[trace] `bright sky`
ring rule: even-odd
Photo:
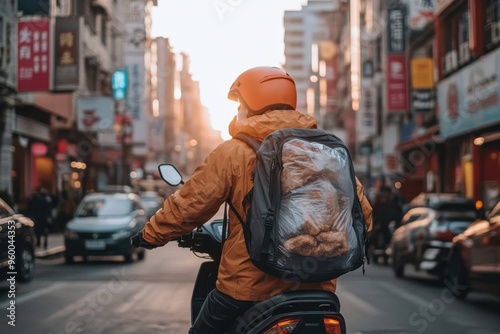
[[[191,73],[194,79],[200,82],[202,104],[208,108],[211,116],[213,128],[221,131],[224,139],[230,138],[227,131],[229,123],[236,113],[237,104],[227,99],[229,87],[240,73],[254,66],[281,66],[284,60],[283,53],[283,18],[284,10],[299,10],[308,0],[159,0],[158,5],[153,12],[153,37],[161,36],[169,39],[174,52],[184,52],[189,55],[191,62]]]

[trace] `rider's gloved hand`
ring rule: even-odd
[[[140,247],[145,248],[150,250],[159,247],[155,245],[153,245],[145,241],[142,237],[142,231],[130,238],[130,242],[132,246]]]

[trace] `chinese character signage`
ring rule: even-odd
[[[122,100],[126,98],[126,94],[128,81],[127,74],[125,70],[118,70],[113,73],[111,83],[113,92],[113,96],[115,100]]]
[[[438,84],[437,93],[437,97],[439,109],[440,129],[441,137],[448,138],[460,135],[495,124],[500,123],[500,49],[487,54],[479,61],[471,64],[443,80]]]
[[[402,5],[395,5],[388,8],[388,51],[390,53],[401,53],[405,52],[405,39],[406,35],[405,22],[405,18],[406,14],[405,9]]]
[[[399,55],[387,55],[387,108],[388,112],[402,112],[408,110],[408,97],[407,74],[407,69],[406,58],[404,54]]]
[[[33,91],[50,91],[50,23],[48,19],[38,19],[33,21],[22,21],[18,22],[17,37],[18,44],[17,61],[17,90],[20,92]]]
[[[55,55],[54,90],[62,91],[67,90],[78,90],[79,82],[79,17],[56,17],[55,40]]]

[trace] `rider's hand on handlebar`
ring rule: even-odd
[[[159,247],[155,245],[153,245],[145,241],[142,237],[142,231],[130,238],[131,246],[142,247],[150,250]]]

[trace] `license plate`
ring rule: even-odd
[[[105,249],[105,241],[103,240],[89,240],[85,241],[85,248],[91,250],[101,250]]]

